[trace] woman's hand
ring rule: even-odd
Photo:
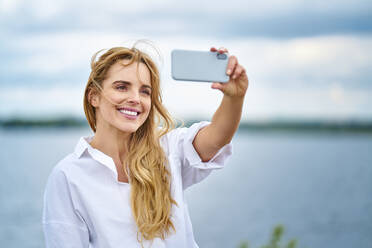
[[[248,87],[248,78],[244,68],[238,64],[238,59],[234,56],[230,56],[226,73],[230,76],[230,80],[226,83],[219,83],[215,82],[212,84],[212,88],[221,90],[224,94],[223,98],[220,105],[214,114],[212,118],[211,124],[205,127],[198,132],[193,142],[193,145],[203,162],[209,161],[222,147],[230,142],[239,125],[241,117],[245,94]],[[223,48],[217,49],[213,47],[209,50],[213,52],[228,53],[227,49]]]
[[[229,59],[226,73],[230,76],[230,80],[226,83],[221,83],[215,82],[210,86],[214,89],[217,89],[223,92],[225,96],[234,97],[244,97],[248,87],[249,83],[248,78],[246,74],[245,68],[239,64],[237,58],[234,56],[230,56]],[[213,52],[224,53],[228,53],[227,49],[222,47],[217,49],[213,47],[209,50]]]

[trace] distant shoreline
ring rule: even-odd
[[[267,120],[269,121],[246,122],[242,122],[239,127],[239,130],[266,131],[325,131],[348,132],[372,133],[372,121],[357,121],[353,120],[347,121],[336,121],[314,120],[310,121],[306,120]],[[85,119],[73,118],[66,118],[52,119],[36,120],[16,118],[5,120],[0,120],[0,128],[4,129],[47,128],[67,128],[90,127]],[[184,122],[185,126],[189,126],[193,123],[201,120],[187,120]]]

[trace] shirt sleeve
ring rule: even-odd
[[[184,190],[190,186],[201,181],[205,178],[210,174],[212,170],[217,169],[223,168],[227,160],[232,154],[232,143],[227,144],[220,149],[210,160],[206,162],[202,162],[202,160],[192,144],[195,137],[199,131],[204,127],[210,124],[210,122],[204,121],[193,124],[190,128],[178,128],[174,130],[169,134],[168,141],[168,145],[169,153],[174,154],[178,158],[181,163],[181,169],[183,188]]]
[[[89,232],[85,222],[77,210],[75,210],[68,182],[64,172],[55,168],[52,172],[48,179],[44,194],[44,202],[42,218],[43,227],[45,242],[47,248],[82,248],[89,247]]]

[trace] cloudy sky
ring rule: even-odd
[[[199,50],[209,50],[210,46],[226,46],[247,70],[250,82],[245,102],[243,119],[251,121],[281,118],[320,119],[372,119],[372,19],[372,2],[365,0],[348,1],[344,0],[317,0],[245,1],[241,0],[219,1],[176,1],[166,0],[150,1],[146,0],[126,1],[82,1],[64,0],[52,1],[0,0],[0,118],[19,117],[33,118],[67,116],[83,117],[82,99],[84,87],[88,77],[90,59],[93,53],[101,49],[119,45],[129,46],[139,39],[150,39],[160,50],[163,56],[158,61],[162,74],[163,97],[166,105],[172,114],[179,118],[210,118],[221,100],[221,93],[210,88],[210,83],[175,82],[170,75],[170,50],[177,48]]]

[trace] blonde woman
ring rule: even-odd
[[[150,57],[136,48],[115,47],[108,50],[98,58],[97,52],[93,57],[91,63],[91,72],[86,86],[84,98],[84,109],[88,122],[94,133],[93,136],[81,138],[74,151],[58,163],[49,176],[44,195],[43,224],[46,247],[134,248],[141,247],[155,247],[190,248],[199,246],[195,242],[186,202],[184,196],[184,190],[208,176],[212,170],[222,168],[226,160],[231,154],[231,141],[240,121],[244,97],[248,86],[248,80],[245,70],[238,62],[236,57],[230,56],[226,73],[231,77],[227,84],[213,83],[211,88],[221,90],[225,96],[210,122],[195,123],[189,128],[175,128],[169,114],[162,103],[158,68]],[[210,48],[213,52],[228,53],[225,48]]]

